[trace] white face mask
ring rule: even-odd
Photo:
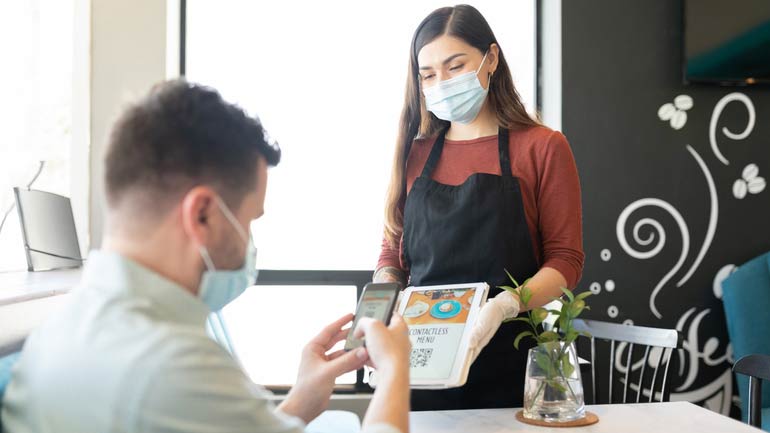
[[[478,69],[474,72],[469,72],[441,82],[431,87],[423,88],[427,109],[440,119],[452,122],[458,122],[464,124],[469,124],[477,117],[486,98],[489,89],[484,89],[478,78],[478,73],[483,65],[487,56],[487,51],[482,59]]]
[[[200,246],[200,252],[207,269],[202,275],[198,293],[198,297],[214,312],[218,311],[242,294],[246,288],[256,283],[257,274],[256,265],[256,249],[250,236],[246,233],[230,210],[221,199],[217,197],[217,204],[227,219],[233,226],[246,245],[244,262],[241,268],[233,270],[217,270],[205,246]]]

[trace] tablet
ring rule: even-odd
[[[408,326],[412,349],[410,360],[410,384],[413,389],[438,389],[459,387],[466,383],[471,360],[471,354],[468,349],[471,330],[481,308],[487,300],[488,288],[487,283],[467,283],[450,285],[410,287],[405,290],[398,310]]]

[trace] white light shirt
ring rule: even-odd
[[[305,425],[302,420],[276,410],[266,390],[252,382],[229,353],[207,335],[204,324],[210,311],[204,303],[180,286],[116,253],[95,251],[90,254],[81,283],[72,293],[70,302],[33,333],[27,340],[2,403],[2,422],[4,430],[11,433],[76,432],[80,433],[133,432],[254,432],[271,433],[304,431]],[[377,425],[367,432],[398,433],[398,429],[388,425]]]

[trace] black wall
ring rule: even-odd
[[[770,87],[687,86],[682,82],[682,3],[674,0],[567,0],[562,2],[563,131],[572,145],[580,173],[583,191],[586,264],[579,290],[593,289],[598,295],[590,298],[589,318],[657,327],[678,327],[684,334],[686,348],[676,355],[680,368],[672,372],[672,400],[690,400],[734,417],[738,412],[734,378],[730,372],[732,358],[719,291],[714,288],[718,272],[729,273],[731,265],[738,265],[770,249],[770,192],[754,179],[754,192],[737,199],[732,189],[747,165],[756,163],[759,177],[770,178]],[[741,101],[728,102],[716,124],[716,144],[728,163],[722,162],[710,146],[709,129],[715,107],[721,99],[736,91],[749,98],[756,112],[756,124],[744,140],[732,140],[721,131],[724,126],[734,133],[744,132],[749,118],[747,106]],[[673,102],[678,95],[689,95],[694,102],[681,129],[674,129],[669,121],[660,120],[658,112],[662,105]],[[619,218],[636,202],[639,206],[620,227],[628,242],[628,248],[622,247],[617,231]],[[651,252],[664,239],[656,224],[664,231],[665,243],[659,251],[646,258],[637,253]],[[684,253],[684,238],[675,214],[679,214],[690,246]],[[688,280],[681,281],[695,265],[701,249],[706,252]],[[714,241],[703,246],[711,226]],[[653,308],[649,303],[656,287],[660,286]],[[641,223],[638,234],[641,243],[634,239],[634,226]],[[723,2],[725,19],[729,19],[729,2]],[[709,177],[713,179],[716,200],[712,199]],[[608,290],[607,280],[614,282],[614,290]],[[609,260],[601,255],[606,248],[610,254]]]

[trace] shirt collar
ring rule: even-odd
[[[118,253],[100,250],[94,250],[89,255],[83,275],[82,285],[86,287],[93,287],[103,291],[110,291],[118,296],[122,295],[139,298],[143,298],[160,310],[164,320],[199,326],[204,326],[207,317],[211,312],[203,302],[180,285]]]

